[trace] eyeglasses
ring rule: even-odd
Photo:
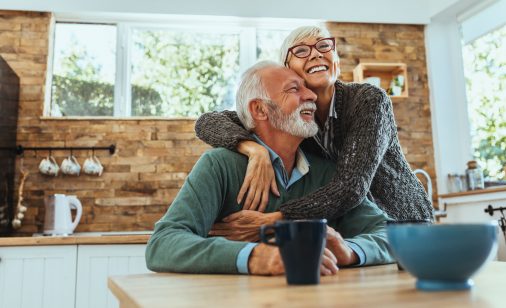
[[[289,48],[284,63],[286,67],[288,61],[288,57],[291,52],[295,57],[300,58],[304,58],[308,57],[311,53],[312,49],[315,48],[318,52],[322,53],[326,53],[332,50],[335,50],[335,38],[322,38],[312,45],[302,44],[294,46]]]

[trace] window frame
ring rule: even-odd
[[[46,85],[48,90],[45,98],[43,118],[60,119],[70,118],[83,119],[105,119],[137,119],[141,118],[150,119],[162,118],[167,119],[181,119],[180,117],[152,116],[131,116],[131,79],[130,72],[132,45],[132,34],[134,29],[165,30],[175,30],[194,31],[200,33],[206,32],[235,34],[239,35],[239,74],[243,73],[246,69],[254,64],[257,60],[256,50],[257,46],[257,29],[270,29],[284,31],[289,31],[301,25],[316,24],[321,21],[309,20],[289,20],[216,17],[188,16],[126,15],[121,16],[74,14],[56,14],[52,21],[50,35],[50,49],[48,55],[47,81]],[[57,23],[107,24],[116,26],[116,68],[114,88],[114,104],[112,116],[91,116],[83,115],[79,116],[61,117],[51,115],[52,101],[52,90],[55,29]],[[183,119],[192,119],[192,117],[183,117]]]

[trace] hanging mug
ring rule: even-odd
[[[71,155],[64,159],[61,165],[62,172],[67,175],[70,175],[79,176],[81,168],[76,158],[72,155]]]
[[[60,168],[59,167],[56,161],[53,156],[49,155],[41,161],[39,165],[39,171],[43,174],[51,176],[57,176]]]
[[[103,167],[99,159],[93,154],[92,156],[86,159],[83,165],[83,172],[89,175],[94,175],[101,176],[102,173],[104,168]]]

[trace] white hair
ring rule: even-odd
[[[331,37],[331,35],[327,28],[320,26],[303,26],[293,30],[290,34],[286,37],[281,46],[280,53],[280,63],[285,64],[285,60],[287,56],[289,48],[306,39],[312,37],[323,37],[321,38]],[[334,52],[335,56],[338,57],[335,49]]]
[[[256,99],[260,100],[264,100],[268,102],[270,98],[264,87],[259,73],[264,69],[274,67],[283,68],[283,66],[276,62],[272,61],[260,61],[245,71],[242,76],[236,95],[236,108],[238,116],[245,128],[250,131],[256,126],[249,110],[249,106],[250,102]]]

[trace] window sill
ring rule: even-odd
[[[39,120],[48,121],[105,121],[103,120],[112,121],[195,121],[198,117],[176,117],[172,118],[164,117],[125,117],[103,116],[68,116],[58,117],[46,116],[42,116]]]

